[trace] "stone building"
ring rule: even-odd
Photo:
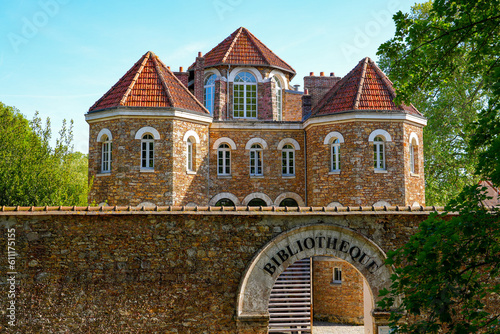
[[[393,102],[395,92],[390,81],[371,59],[365,57],[343,78],[321,74],[304,77],[304,92],[290,84],[296,72],[245,28],[240,28],[203,56],[199,53],[194,63],[185,71],[173,72],[152,52],[148,52],[100,99],[89,110],[85,117],[90,126],[89,153],[89,175],[93,182],[89,199],[90,203],[115,205],[204,206],[210,205],[309,206],[342,206],[425,205],[422,130],[427,121],[413,106],[397,105]]]
[[[89,153],[89,177],[93,182],[88,202],[104,205],[160,206],[230,206],[345,207],[421,206],[425,205],[422,132],[427,120],[411,105],[395,105],[393,84],[371,59],[363,58],[344,78],[312,74],[304,78],[304,92],[291,84],[296,72],[245,28],[240,28],[203,56],[200,52],[187,71],[172,72],[152,51],[143,55],[121,79],[89,109],[86,119],[90,126]],[[347,262],[335,258],[315,257],[313,261],[315,318],[356,324],[364,322],[363,300],[367,286],[361,274]]]

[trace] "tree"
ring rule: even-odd
[[[498,209],[490,210],[482,205],[484,194],[475,186],[465,186],[460,195],[445,207],[446,213],[433,215],[420,226],[419,230],[404,247],[388,254],[388,264],[394,265],[396,269],[389,291],[383,291],[384,298],[379,307],[392,308],[391,325],[400,333],[500,333],[500,304],[499,300],[500,284],[500,215]],[[452,1],[436,0],[435,2],[421,5],[413,10],[429,8],[426,15],[416,16],[399,12],[393,17],[397,27],[395,37],[380,47],[378,52],[388,60],[389,76],[394,79],[399,101],[410,101],[417,95],[436,97],[435,104],[440,108],[432,111],[437,115],[444,110],[439,99],[450,97],[462,78],[467,85],[457,90],[467,92],[464,108],[471,107],[477,118],[462,123],[465,147],[461,154],[476,157],[475,174],[479,178],[491,180],[495,186],[500,186],[500,119],[499,114],[500,80],[500,0],[484,1],[472,1],[462,0]],[[460,215],[449,215],[448,212],[458,212]],[[403,296],[401,303],[396,302]]]
[[[439,82],[438,87],[417,81],[411,86],[412,91],[405,90],[404,84],[415,77],[407,72],[400,62],[405,62],[407,66],[418,64],[417,76],[421,68],[416,59],[406,54],[413,51],[409,45],[391,45],[391,41],[381,46],[379,54],[379,62],[381,67],[389,76],[395,80],[399,95],[407,97],[428,120],[428,124],[424,129],[426,187],[426,205],[444,205],[451,199],[460,193],[464,186],[478,184],[479,178],[474,172],[478,161],[476,154],[469,154],[473,149],[469,140],[473,135],[474,130],[471,125],[478,120],[478,110],[482,109],[490,95],[490,90],[482,88],[482,77],[475,71],[469,72],[469,63],[463,58],[454,59],[456,66],[454,71],[445,79]],[[421,4],[416,4],[406,16],[408,20],[418,21],[430,19],[433,2],[428,2]]]
[[[0,205],[40,206],[47,205],[86,205],[88,189],[87,178],[87,157],[79,152],[72,152],[72,124],[68,127],[65,121],[53,150],[50,146],[51,131],[49,119],[44,126],[37,114],[30,123],[16,108],[6,106],[0,102]]]

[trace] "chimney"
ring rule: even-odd
[[[324,76],[324,72],[320,72],[320,76],[324,77],[322,76]]]
[[[202,57],[202,53],[198,51],[198,56],[196,59],[194,67],[194,94],[197,99],[202,103],[203,103],[203,88],[204,84],[203,80],[204,74],[204,57]]]
[[[180,65],[179,72],[183,72],[183,67],[181,66]]]

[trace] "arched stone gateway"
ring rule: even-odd
[[[372,291],[374,306],[380,300],[379,291],[390,286],[390,277],[393,273],[393,269],[383,263],[387,257],[379,246],[364,236],[348,228],[330,224],[314,224],[295,228],[277,236],[258,251],[244,273],[237,298],[237,309],[238,333],[266,333],[269,319],[268,306],[271,291],[277,278],[288,266],[301,259],[314,256],[333,256],[344,260],[351,264],[363,275]],[[388,313],[375,309],[372,312],[375,327],[387,324]]]

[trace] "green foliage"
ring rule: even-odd
[[[424,129],[425,168],[426,184],[426,205],[444,205],[461,191],[464,186],[477,184],[479,177],[475,173],[478,157],[470,141],[478,130],[472,125],[479,120],[478,111],[484,108],[492,95],[489,84],[484,88],[484,72],[476,69],[470,62],[474,57],[474,45],[480,42],[470,38],[460,45],[457,57],[443,53],[450,39],[467,38],[463,36],[450,37],[445,33],[446,19],[438,18],[431,1],[414,6],[409,14],[396,14],[398,30],[395,38],[381,46],[379,50],[381,68],[393,79],[398,90],[398,97],[412,102],[424,115],[428,120],[428,124]],[[483,60],[484,70],[495,65],[489,61]],[[447,59],[452,59],[453,64],[446,63]],[[488,54],[485,59],[496,57]],[[437,38],[444,33],[443,40]],[[449,26],[455,27],[458,22]],[[430,77],[423,73],[431,73]],[[435,39],[433,43],[427,42]]]
[[[414,235],[404,247],[388,254],[387,263],[396,267],[396,274],[392,279],[391,289],[382,293],[385,297],[378,305],[385,309],[393,309],[391,316],[391,326],[398,327],[398,333],[437,333],[443,330],[449,333],[500,333],[499,306],[500,281],[498,280],[500,267],[500,214],[498,210],[493,212],[478,204],[486,198],[477,187],[466,187],[459,197],[445,208],[451,212],[459,212],[459,215],[435,214],[421,224],[419,232]],[[399,296],[404,296],[403,302],[398,305],[397,301]]]
[[[398,13],[393,17],[397,27],[395,37],[378,48],[384,64],[395,84],[400,102],[415,99],[417,105],[430,120],[425,135],[426,152],[431,154],[426,161],[432,201],[445,201],[453,197],[453,182],[456,182],[457,194],[463,188],[462,192],[445,207],[448,212],[459,212],[459,215],[435,214],[422,223],[419,230],[406,245],[388,255],[388,264],[396,266],[390,290],[383,292],[384,298],[378,305],[383,308],[393,308],[391,315],[392,326],[400,333],[500,333],[500,274],[500,216],[498,210],[489,211],[480,204],[486,198],[477,186],[467,186],[468,182],[474,183],[472,169],[477,178],[489,180],[500,186],[500,121],[499,117],[500,79],[500,0],[460,1],[437,1],[415,6],[411,14]],[[441,186],[446,194],[440,198],[438,193]]]
[[[0,102],[0,205],[40,206],[47,205],[86,205],[88,192],[87,171],[88,158],[80,152],[72,152],[72,122],[69,126],[64,122],[54,149],[51,148],[49,143],[51,138],[50,121],[49,119],[44,126],[37,114],[29,123],[17,109],[7,106]]]

